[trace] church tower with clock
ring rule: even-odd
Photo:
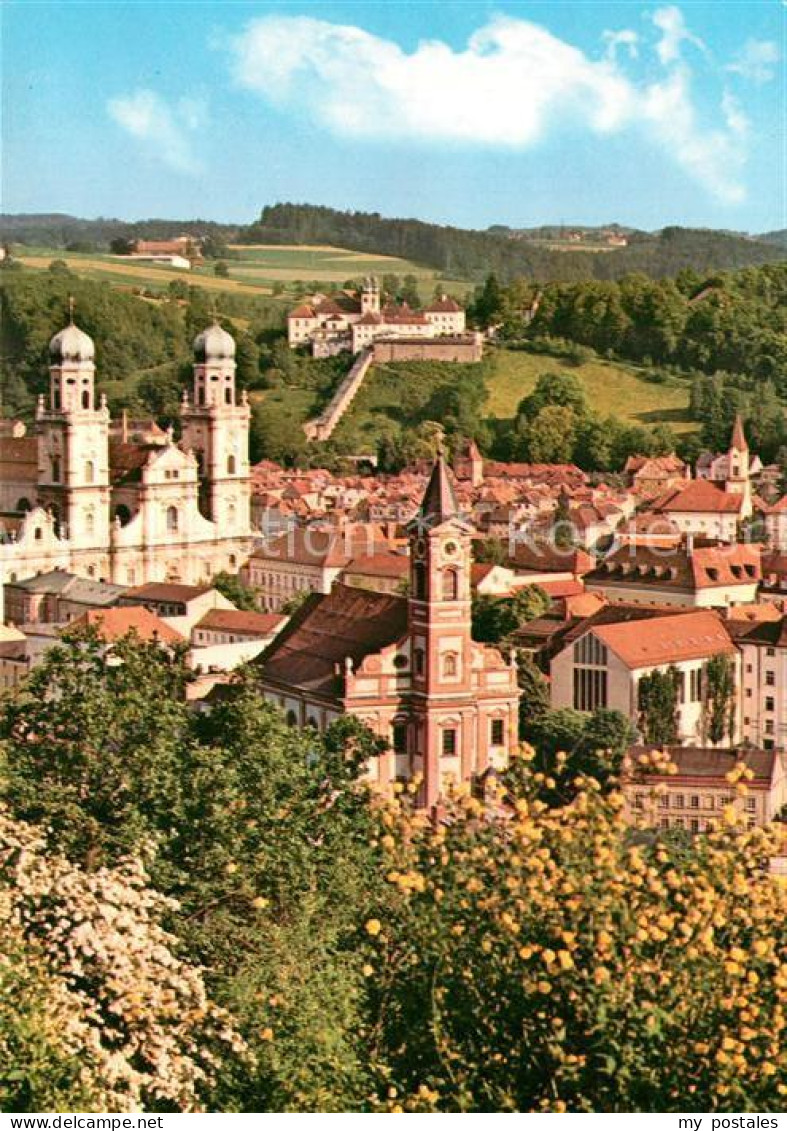
[[[477,710],[473,686],[473,648],[471,630],[471,525],[461,516],[446,464],[441,455],[435,462],[419,513],[410,529],[411,569],[408,617],[412,656],[412,709],[415,728],[415,752],[421,756],[424,805],[433,806],[448,780],[467,780],[472,777],[476,751],[475,718]]]

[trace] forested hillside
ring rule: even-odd
[[[67,319],[69,295],[74,297],[78,323],[95,339],[99,387],[109,394],[112,411],[126,407],[134,411],[148,411],[162,417],[176,414],[184,379],[188,378],[193,336],[213,318],[215,297],[196,287],[181,284],[160,298],[133,293],[82,278],[55,261],[49,270],[33,272],[11,264],[2,270],[0,345],[2,352],[0,407],[5,415],[30,416],[36,394],[48,388],[48,341]],[[238,375],[241,386],[254,387],[260,376],[259,344],[281,329],[281,306],[269,300],[221,293],[217,312],[227,323],[237,340]]]
[[[493,271],[505,281],[521,275],[540,281],[616,280],[631,272],[642,272],[653,277],[665,277],[688,267],[701,272],[762,264],[783,258],[783,253],[775,245],[723,232],[670,227],[655,235],[633,233],[629,246],[604,253],[554,250],[496,234],[435,225],[412,219],[386,219],[375,213],[346,212],[310,205],[280,204],[264,208],[258,222],[239,232],[238,240],[247,243],[326,244],[399,256],[428,264],[447,274],[474,277]]]
[[[510,238],[522,232],[548,237],[559,229],[509,229],[499,225],[482,232],[403,218],[384,218],[380,214],[336,210],[320,206],[283,203],[264,207],[258,221],[245,226],[204,220],[148,219],[132,222],[110,219],[85,220],[62,214],[0,215],[0,241],[74,250],[108,250],[114,240],[163,239],[187,233],[208,238],[208,253],[226,254],[227,244],[329,245],[368,253],[392,255],[429,266],[451,278],[479,279],[492,270],[505,282],[520,276],[542,281],[616,280],[633,271],[657,278],[674,275],[686,267],[697,271],[728,270],[771,262],[784,258],[785,232],[773,232],[757,237],[713,230],[668,227],[657,233],[625,229],[611,223],[608,230],[627,233],[628,246],[604,250],[559,250],[532,239]]]

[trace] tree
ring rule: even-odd
[[[209,1000],[200,971],[174,954],[174,938],[163,930],[161,920],[172,911],[172,903],[149,888],[142,864],[132,858],[113,868],[86,871],[49,849],[37,831],[0,810],[0,937],[18,961],[18,973],[10,972],[14,996],[0,995],[0,1096],[4,1110],[43,1110],[54,1098],[66,1109],[133,1111],[159,1109],[159,1104],[186,1112],[202,1108],[223,1060],[243,1055],[244,1047],[227,1014]]]
[[[549,405],[541,410],[523,429],[523,449],[521,454],[531,462],[540,463],[571,463],[576,436],[576,416],[571,408],[554,405]]]
[[[495,644],[504,644],[513,633],[528,621],[543,614],[549,607],[550,601],[545,592],[536,585],[523,587],[511,599],[480,594],[474,595],[472,603],[472,631],[474,639]]]
[[[252,611],[257,611],[258,607],[255,590],[243,583],[239,576],[230,574],[222,570],[213,577],[213,587],[234,604],[237,609]]]
[[[213,272],[216,277],[223,278],[229,278],[230,272],[228,264],[223,260],[218,260],[214,263]]]
[[[287,616],[292,616],[300,609],[312,594],[312,590],[308,589],[303,589],[294,593],[281,604],[280,611]]]
[[[678,742],[678,708],[679,674],[673,666],[663,671],[656,669],[640,678],[638,688],[639,718],[639,727],[644,743],[660,745],[669,745]]]
[[[519,736],[524,739],[531,725],[546,714],[550,705],[549,689],[546,678],[526,652],[520,649],[517,653],[517,682],[520,693],[519,708]]]
[[[703,677],[704,686],[703,709],[703,726],[711,743],[718,744],[728,738],[732,740],[734,732],[736,686],[734,666],[728,655],[720,654],[710,658],[705,666]]]
[[[387,1111],[458,1112],[779,1110],[786,1059],[781,1034],[772,1023],[787,1007],[787,986],[773,975],[787,955],[787,891],[760,863],[774,841],[737,823],[696,841],[690,851],[666,834],[634,839],[619,817],[624,798],[615,790],[605,795],[583,782],[573,802],[555,809],[541,805],[538,773],[525,771],[514,809],[501,817],[474,797],[458,798],[437,828],[418,820],[404,807],[380,815],[395,903],[380,904],[359,932],[369,967],[367,1020],[374,1033],[372,1068],[377,1071],[379,1106]]]
[[[520,402],[517,413],[533,421],[546,407],[555,406],[571,409],[577,417],[582,417],[587,412],[587,406],[584,387],[581,381],[576,375],[565,372],[550,372],[540,375],[532,392]]]

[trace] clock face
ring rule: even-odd
[[[455,557],[458,551],[458,547],[456,542],[450,541],[445,544],[443,548],[443,553],[445,557],[451,558]]]
[[[414,554],[416,558],[421,559],[425,556],[426,550],[426,541],[422,538],[420,538],[415,541],[414,548]]]

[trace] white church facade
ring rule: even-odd
[[[196,337],[192,395],[184,391],[181,409],[181,440],[176,444],[171,428],[153,443],[114,442],[110,436],[110,415],[105,396],[96,397],[94,342],[72,322],[50,342],[50,384],[48,397],[39,396],[34,437],[0,435],[0,581],[20,579],[56,568],[129,586],[165,580],[193,584],[204,582],[221,570],[236,572],[252,547],[248,445],[250,412],[245,393],[238,397],[235,386],[235,344],[232,336],[216,323]]]

